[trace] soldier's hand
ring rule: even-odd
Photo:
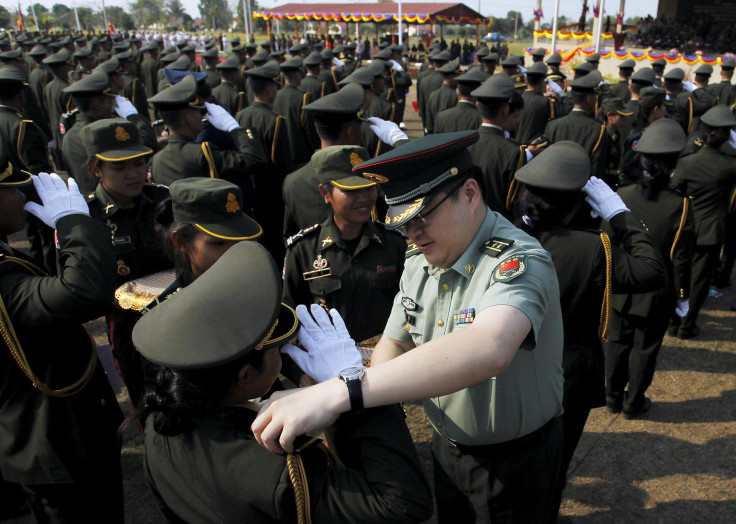
[[[618,194],[613,191],[606,183],[593,175],[586,183],[582,190],[588,195],[585,199],[592,208],[591,215],[593,218],[600,217],[609,222],[612,217],[622,212],[629,210],[624,203]]]
[[[689,312],[689,299],[678,299],[675,310],[677,316],[681,318],[685,318]]]
[[[362,358],[347,330],[343,321],[338,312],[334,309],[330,311],[332,321],[325,310],[314,303],[311,307],[312,316],[304,305],[297,306],[296,311],[301,325],[299,329],[298,337],[301,344],[307,351],[289,344],[282,346],[281,351],[287,354],[310,376],[320,383],[337,376],[343,370],[350,367],[362,367]]]
[[[377,117],[369,117],[368,119],[371,123],[370,127],[371,129],[381,141],[392,146],[399,140],[408,139],[408,137],[394,122],[383,120]]]
[[[123,97],[119,95],[115,96],[116,104],[114,109],[117,115],[122,118],[126,119],[130,116],[139,114],[138,113],[135,107],[130,101]]]
[[[34,215],[54,230],[59,219],[65,216],[73,214],[80,214],[89,215],[89,208],[84,198],[79,191],[77,183],[73,178],[69,178],[68,185],[56,174],[39,173],[39,176],[32,176],[32,180],[37,193],[43,204],[42,206],[34,202],[28,202],[24,205],[26,210]]]
[[[216,104],[205,102],[208,113],[205,118],[216,128],[222,131],[229,132],[239,127],[240,127],[239,123],[230,115],[226,109]]]

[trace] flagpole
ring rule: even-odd
[[[78,15],[77,6],[76,8],[76,3],[75,1],[73,5],[74,9],[75,17],[77,28],[78,31],[81,32],[81,27]]]
[[[109,34],[109,29],[108,20],[106,14],[105,2],[102,0],[103,14],[103,18],[104,22],[105,32]],[[112,35],[109,36],[112,37]]]
[[[399,35],[398,44],[403,47],[402,24],[402,0],[398,0],[398,23]]]
[[[551,53],[556,53],[556,45],[558,28],[558,24],[559,8],[560,0],[555,0],[555,7],[553,21],[553,26],[552,31],[553,33],[552,38],[551,49]]]
[[[31,9],[34,19],[34,21],[36,26],[36,30],[38,31],[40,30],[37,19],[35,11],[35,6],[32,2],[31,4]]]

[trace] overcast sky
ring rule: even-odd
[[[481,13],[485,15],[504,16],[509,10],[518,10],[526,22],[530,19],[537,4],[537,0],[480,0]],[[625,13],[625,17],[651,15],[656,16],[658,0],[629,0]],[[560,15],[577,18],[581,15],[582,0],[560,0]],[[543,22],[551,23],[555,4],[553,0],[543,0],[542,5],[544,16]],[[182,0],[184,7],[193,18],[199,18],[198,0]],[[605,7],[606,15],[611,15],[613,20],[619,8],[620,0],[606,0]],[[37,2],[50,8],[53,4],[62,3],[72,8],[75,0],[41,0]],[[102,1],[76,0],[77,7],[87,7],[100,8]],[[260,0],[259,4],[268,7],[272,7],[289,3],[306,3],[299,1],[292,2],[284,1]],[[326,0],[322,2],[305,2],[309,3],[330,3],[354,6],[358,10],[361,2],[352,2],[348,3],[335,0]],[[110,6],[115,5],[127,8],[130,2],[126,0],[106,0],[105,5]],[[2,1],[7,9],[13,10],[17,0]],[[478,0],[470,0],[463,3],[474,9],[478,10]],[[37,3],[29,0],[22,0],[21,5],[24,12],[31,3]],[[230,0],[230,4],[234,7],[237,0]],[[591,7],[591,17],[593,0],[588,0]]]

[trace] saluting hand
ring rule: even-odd
[[[613,216],[625,211],[629,211],[620,196],[611,189],[605,182],[598,178],[593,176],[586,183],[582,190],[589,196],[584,197],[592,209],[591,214],[592,218],[600,217],[609,222]]]
[[[37,193],[43,204],[42,206],[34,202],[28,202],[24,205],[26,210],[34,215],[50,227],[56,230],[56,225],[59,219],[65,216],[73,214],[80,214],[89,215],[89,208],[77,185],[76,181],[72,178],[68,178],[68,186],[58,174],[39,173],[38,176],[32,176],[32,180]]]
[[[222,131],[229,132],[241,126],[239,124],[223,107],[216,104],[205,102],[208,113],[205,118],[216,128]]]

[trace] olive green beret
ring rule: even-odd
[[[518,170],[514,175],[517,180],[529,186],[566,192],[580,190],[591,176],[591,162],[588,154],[580,144],[570,141],[560,141],[549,146],[533,161],[528,163]]]
[[[386,49],[389,45],[388,42],[382,41],[384,42],[380,42],[378,47],[379,47],[380,50]]]
[[[301,54],[302,49],[302,45],[298,43],[297,43],[290,47],[289,50],[289,54],[292,55]]]
[[[115,54],[115,57],[119,59],[117,60],[123,61],[131,59],[133,55],[133,51],[132,49],[128,49],[125,51],[123,51]]]
[[[147,42],[143,49],[146,51],[150,51],[154,50],[159,49],[159,46],[157,42],[158,41],[152,40],[148,42]]]
[[[196,47],[194,44],[190,44],[181,49],[182,54],[183,53],[196,52]]]
[[[396,52],[403,51],[403,46],[398,44],[392,44],[388,47],[392,52]]]
[[[180,49],[187,46],[188,44],[188,40],[185,38],[183,37],[176,41],[175,45]]]
[[[645,129],[643,134],[635,145],[635,150],[643,154],[667,154],[680,153],[685,147],[687,138],[682,128],[678,123],[671,119],[663,118],[652,123]]]
[[[169,69],[180,71],[186,71],[190,69],[192,64],[191,59],[187,55],[182,53],[175,61],[168,66]]]
[[[327,48],[320,52],[323,61],[332,61],[334,57],[334,54],[332,50],[333,49]]]
[[[478,131],[462,131],[453,133],[428,135],[409,142],[389,152],[354,167],[353,172],[380,184],[385,193],[385,199],[389,207],[386,219],[386,228],[395,229],[404,225],[425,208],[437,191],[441,190],[444,183],[464,173],[474,165],[472,157],[467,148],[479,139]]]
[[[481,61],[488,63],[498,63],[499,59],[498,53],[492,52],[484,56],[481,57]]]
[[[274,51],[269,54],[269,58],[274,59],[283,57],[285,53],[284,52],[283,50],[278,50],[280,51]]]
[[[518,67],[519,65],[519,58],[513,55],[508,55],[507,58],[502,61],[501,64],[502,67]]]
[[[130,44],[127,40],[117,44],[113,46],[113,50],[116,54],[127,50],[130,49]]]
[[[174,181],[169,188],[172,200],[172,205],[174,220],[180,223],[194,225],[197,229],[214,238],[229,241],[253,240],[261,236],[263,231],[260,225],[244,213],[244,208],[242,192],[237,185],[222,179],[198,177],[192,177]]]
[[[166,64],[170,63],[174,63],[181,55],[181,54],[178,50],[173,53],[170,53],[163,56],[159,59],[161,63]]]
[[[244,49],[248,51],[256,51],[258,46],[254,43],[246,43],[244,44],[243,45]]]
[[[87,125],[82,129],[81,138],[83,146],[88,157],[96,157],[102,160],[114,162],[127,160],[152,154],[152,150],[141,143],[138,129],[135,124],[120,118],[98,120]]]
[[[73,54],[73,58],[78,59],[86,58],[92,55],[92,51],[91,49],[87,47],[82,47],[84,48],[80,48]]]
[[[731,127],[736,126],[736,115],[734,115],[730,107],[722,105],[716,105],[704,113],[701,118],[701,122],[711,127]]]
[[[320,184],[330,183],[343,190],[355,190],[375,186],[376,183],[352,172],[353,167],[370,159],[368,152],[363,147],[352,145],[339,145],[324,148],[315,152],[311,159],[311,164],[315,171],[315,175]]]
[[[295,334],[298,324],[295,312],[287,306],[281,304],[282,280],[275,263],[265,248],[256,242],[238,242],[224,253],[215,264],[191,284],[150,310],[137,322],[133,332],[133,343],[142,355],[156,364],[179,369],[201,369],[213,367],[233,361],[254,351],[281,345]]]
[[[513,80],[508,76],[502,73],[491,76],[478,88],[471,92],[471,95],[483,102],[483,99],[502,99],[509,100],[515,94],[515,88]]]

